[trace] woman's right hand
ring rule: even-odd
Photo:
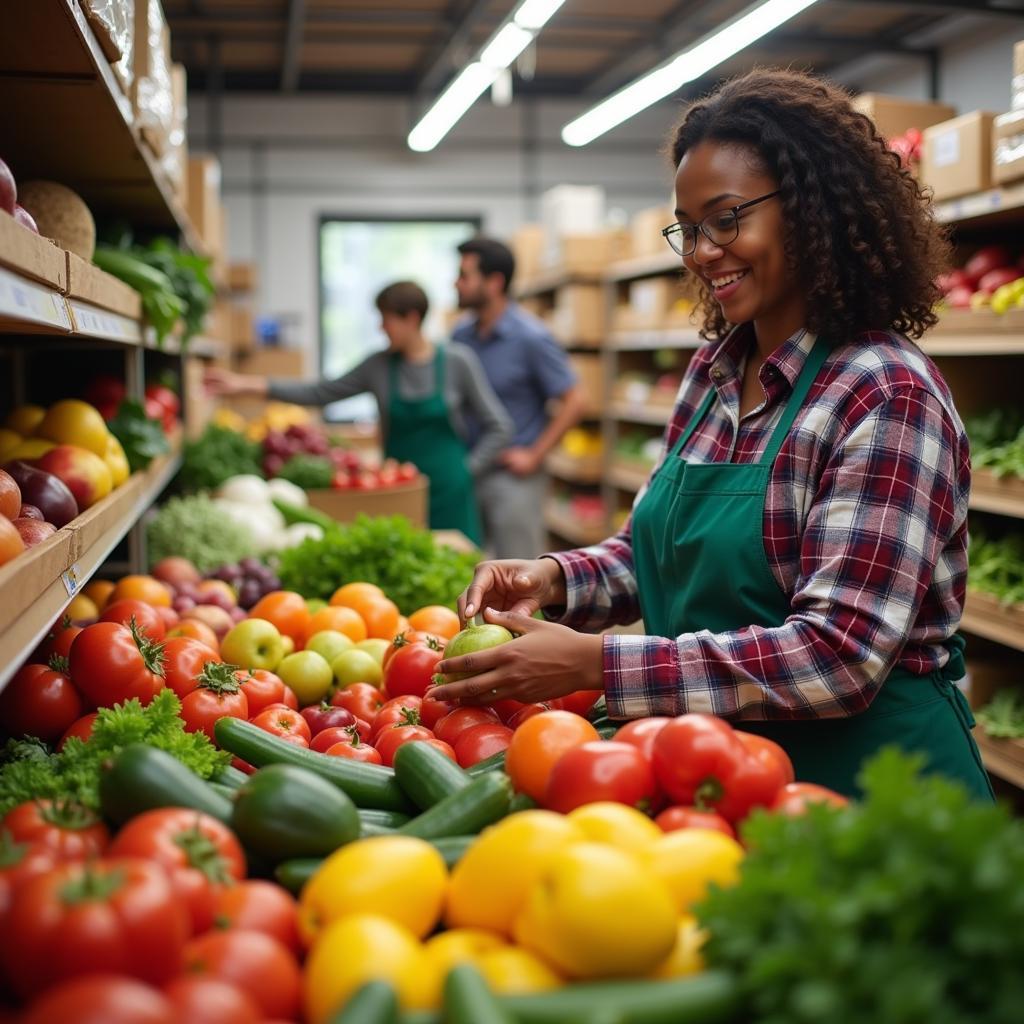
[[[203,382],[206,392],[212,395],[226,396],[239,395],[251,395],[264,396],[267,392],[267,378],[257,375],[250,375],[237,373],[218,367],[210,367],[204,373]]]
[[[497,610],[531,615],[543,606],[563,605],[567,599],[564,574],[558,562],[550,558],[531,560],[509,559],[480,562],[476,567],[472,582],[465,592],[459,596],[457,605],[460,619],[465,623],[488,607]]]

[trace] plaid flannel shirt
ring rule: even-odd
[[[764,545],[771,570],[792,604],[785,623],[769,628],[753,625],[715,634],[705,629],[674,637],[606,635],[603,642],[603,672],[609,714],[617,719],[704,711],[733,720],[808,719],[848,716],[865,710],[894,665],[922,675],[944,665],[949,655],[941,644],[955,632],[962,614],[967,572],[967,512],[970,478],[968,441],[945,380],[918,347],[897,333],[865,332],[830,353],[772,467],[763,518]],[[751,463],[763,452],[815,338],[802,329],[774,352],[759,370],[767,400],[739,421],[740,387],[752,329],[744,325],[719,342],[702,346],[692,357],[664,438],[659,466],[712,386],[718,397],[680,455],[688,461]],[[550,555],[562,565],[567,583],[567,605],[548,613],[566,625],[592,632],[641,618],[628,520],[620,533],[596,546]]]

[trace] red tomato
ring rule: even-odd
[[[769,808],[770,811],[791,817],[803,815],[811,804],[824,804],[831,807],[840,808],[847,806],[850,802],[846,797],[827,788],[813,783],[795,783],[791,782],[780,788]]]
[[[274,735],[284,738],[299,736],[307,746],[311,736],[308,724],[297,711],[286,707],[276,707],[270,706],[250,720],[253,724]]]
[[[737,729],[736,734],[749,753],[769,768],[774,764],[781,770],[784,780],[784,784],[793,783],[795,779],[795,772],[791,761],[787,753],[779,744],[774,741],[756,734]]]
[[[214,897],[219,887],[244,878],[246,870],[245,856],[237,839],[227,827],[203,812],[182,808],[163,808],[146,812],[130,820],[119,832],[110,848],[110,856],[145,858],[161,865],[166,869],[177,898],[189,912],[192,934],[199,934],[214,925],[215,915]]]
[[[214,742],[214,725],[221,717],[230,717],[247,721],[249,717],[248,700],[237,679],[235,667],[221,663],[209,663],[199,678],[196,687],[182,699],[180,714],[185,724],[185,730],[189,732],[203,732]]]
[[[457,708],[438,722],[434,730],[436,736],[454,747],[457,739],[462,732],[474,726],[482,724],[494,724],[498,722],[496,714],[489,708],[467,706]]]
[[[264,1016],[297,1020],[301,1007],[301,977],[297,961],[282,943],[260,931],[245,929],[231,929],[224,931],[213,931],[192,940],[186,948],[186,970],[190,973],[210,976],[237,986],[250,995],[257,1003]]]
[[[30,1005],[23,1016],[18,1017],[20,1024],[159,1024],[179,1024],[184,1019],[176,1013],[170,1001],[157,990],[136,980],[113,973],[90,973],[83,977],[76,977],[50,988]]]
[[[419,643],[437,647],[442,650],[445,642],[435,635],[419,630],[407,627],[395,636],[384,653],[382,661],[382,668],[386,669],[391,659],[398,651],[411,644]]]
[[[649,763],[653,763],[653,749],[655,739],[662,729],[671,719],[667,717],[648,717],[631,721],[627,723],[615,733],[614,741],[629,743],[635,746],[642,752]]]
[[[157,606],[156,610],[163,622],[166,631],[171,629],[180,622],[180,617],[177,611],[170,607],[162,606]]]
[[[464,769],[474,764],[508,748],[513,734],[512,729],[496,721],[474,725],[459,732],[453,746],[457,761]]]
[[[438,750],[455,763],[458,763],[455,751],[451,745],[435,737],[420,741],[429,745]]]
[[[86,741],[91,737],[93,726],[98,714],[97,712],[92,712],[79,718],[69,727],[61,738],[57,746],[58,751],[62,750],[68,739],[75,738]]]
[[[0,695],[0,718],[5,733],[12,736],[34,736],[47,742],[54,742],[81,716],[85,709],[82,697],[66,673],[44,665],[28,664],[18,670]]]
[[[345,708],[351,712],[355,717],[373,725],[376,715],[385,702],[384,697],[378,689],[370,684],[364,683],[353,683],[337,691],[331,699],[330,703],[335,706]]]
[[[32,878],[45,873],[61,862],[57,850],[38,843],[16,843],[9,834],[0,831],[0,933],[3,929],[3,922],[9,908],[15,892]]]
[[[433,729],[436,724],[459,706],[452,702],[434,700],[428,696],[423,699],[419,710],[422,723],[428,728]]]
[[[404,725],[400,724],[385,728],[377,734],[374,744],[385,766],[392,767],[395,753],[400,746],[408,742],[429,740],[434,738],[434,734],[430,730],[416,724]]]
[[[408,696],[424,697],[428,689],[432,686],[436,668],[442,657],[441,648],[433,648],[424,643],[413,643],[405,646],[394,654],[384,672],[382,688],[389,698]]]
[[[612,741],[586,742],[568,750],[554,763],[549,776],[542,805],[547,808],[565,814],[582,805],[602,801],[618,802],[646,811],[655,795],[655,780],[651,766],[640,751],[631,744]]]
[[[710,811],[702,811],[693,807],[674,806],[665,809],[655,817],[655,823],[665,832],[694,828],[701,828],[719,831],[735,839],[736,835],[735,831],[728,821],[718,814]]]
[[[298,710],[299,706],[297,695],[295,693],[289,686],[285,685],[282,700],[286,707],[294,710]]]
[[[111,622],[99,622],[85,628],[73,641],[70,657],[71,678],[82,693],[97,707],[111,706],[131,698],[138,698],[143,705],[148,705],[163,686],[159,648],[143,638],[137,638],[126,626]]]
[[[376,742],[376,738],[383,730],[395,725],[403,725],[416,726],[420,725],[419,710],[423,699],[415,696],[408,696],[395,698],[385,703],[378,712],[373,721],[371,729],[371,741]]]
[[[215,897],[215,917],[224,927],[245,929],[263,932],[275,938],[293,953],[299,955],[302,949],[298,926],[298,903],[283,887],[269,881],[252,879],[219,889]]]
[[[516,700],[510,699],[501,699],[492,702],[489,706],[495,713],[503,724],[508,724],[508,720],[528,705]]]
[[[183,698],[196,688],[199,677],[208,662],[221,662],[220,656],[214,651],[197,640],[182,636],[177,636],[164,641],[164,677],[165,685],[173,690],[179,698]]]
[[[325,702],[303,708],[300,713],[310,726],[311,734],[314,738],[320,732],[333,728],[342,728],[355,724],[355,716],[347,709],[331,705]]]
[[[314,735],[310,741],[310,749],[325,753],[332,746],[339,743],[351,743],[353,736],[352,731],[355,730],[357,737],[362,741],[364,737],[359,737],[358,729],[354,724],[349,726],[339,726],[322,730]]]
[[[586,716],[600,697],[604,696],[604,690],[581,690],[547,702],[552,709],[569,711],[584,717]]]
[[[351,738],[343,742],[336,743],[324,752],[330,756],[339,756],[366,763],[383,764],[382,758],[374,746],[361,742],[357,743]]]
[[[691,713],[674,718],[661,729],[654,742],[653,763],[657,779],[672,800],[679,804],[715,810],[732,823],[742,820],[753,807],[769,805],[785,782],[782,766],[776,759],[762,760],[753,756],[728,723],[709,715]]]
[[[119,623],[128,627],[134,618],[138,631],[153,641],[160,641],[164,639],[167,627],[164,620],[155,607],[140,600],[130,599],[122,599],[113,602],[105,607],[101,613],[99,621]]]
[[[524,722],[538,714],[551,710],[550,704],[545,703],[533,703],[529,704],[524,704],[508,718],[505,724],[514,731]]]
[[[164,994],[174,1009],[177,1020],[189,1024],[260,1024],[263,1018],[258,1006],[250,996],[235,985],[210,977],[182,975],[164,987]]]
[[[158,986],[181,972],[189,924],[186,910],[179,903],[162,866],[139,858],[108,859],[85,862],[67,862],[33,879],[15,892],[0,942],[0,955],[6,975],[19,997],[26,999],[57,983],[77,975],[110,972],[131,976]]]
[[[54,851],[60,860],[84,860],[99,856],[107,849],[111,839],[107,828],[93,811],[80,805],[50,800],[30,800],[13,808],[3,817],[2,826],[15,842],[41,845]]]
[[[55,655],[65,658],[69,656],[71,646],[76,636],[82,631],[83,627],[73,624],[68,616],[64,615],[54,626],[41,645],[34,660],[48,663],[50,658]]]
[[[287,703],[286,696],[290,693],[294,699],[293,693],[276,674],[262,669],[251,670],[239,669],[236,675],[247,698],[250,716],[255,716],[271,704],[282,703],[289,707],[297,707],[297,699],[294,704]]]

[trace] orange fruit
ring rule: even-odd
[[[383,590],[376,585],[368,582],[352,582],[339,587],[331,597],[329,604],[333,606],[340,605],[350,607],[356,607],[353,603],[363,601],[369,598],[377,598],[385,596]]]
[[[99,609],[103,609],[107,602],[116,585],[113,581],[97,579],[93,579],[83,589],[82,593],[93,601]]]
[[[544,797],[549,775],[556,761],[568,750],[589,742],[599,740],[600,736],[590,722],[571,712],[555,710],[537,714],[527,719],[516,728],[506,754],[505,768],[516,790],[539,802]]]
[[[112,603],[117,600],[128,599],[140,600],[155,607],[170,607],[172,602],[171,593],[168,587],[162,582],[154,577],[146,575],[128,575],[117,582],[112,591],[108,594],[107,603]]]
[[[406,616],[400,614],[398,624],[397,633],[403,633],[411,628],[409,620]]]
[[[462,627],[457,613],[449,607],[438,605],[428,605],[413,612],[409,617],[409,625],[415,629],[448,639],[452,638]]]
[[[215,652],[219,652],[220,646],[217,636],[213,629],[205,623],[195,619],[183,619],[166,631],[167,639],[174,637],[186,637],[196,640],[205,645]]]
[[[384,596],[374,601],[365,603],[363,607],[356,609],[362,617],[366,625],[368,637],[392,640],[398,631],[400,615],[397,605]]]
[[[341,606],[327,606],[314,613],[310,618],[306,627],[304,643],[310,639],[314,634],[322,630],[334,630],[344,634],[355,643],[365,640],[368,636],[367,627],[359,613],[349,607]]]
[[[298,650],[304,644],[310,615],[304,599],[299,593],[281,590],[271,592],[265,595],[249,610],[249,617],[264,619],[271,622],[283,635],[290,636]]]
[[[19,533],[10,520],[0,515],[0,566],[14,558],[25,550],[25,545]]]

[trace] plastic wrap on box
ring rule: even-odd
[[[136,124],[150,148],[160,157],[164,154],[173,125],[173,91],[171,79],[169,34],[159,0],[138,0],[136,8],[136,41],[134,99],[136,114]]]
[[[110,63],[115,64],[132,50],[131,32],[134,19],[125,17],[125,8],[129,5],[123,0],[80,0],[80,4],[104,54]]]
[[[182,202],[187,202],[188,175],[187,120],[187,79],[185,67],[180,64],[173,64],[171,70],[173,110],[171,128],[168,134],[166,150],[160,162],[163,170]]]
[[[993,152],[993,176],[997,184],[1003,184],[1024,178],[1024,110],[1017,109],[995,118],[993,130],[994,135]]]

